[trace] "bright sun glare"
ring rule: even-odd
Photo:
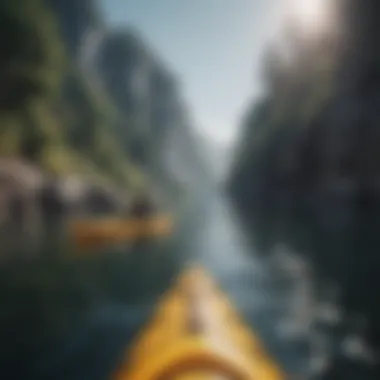
[[[324,33],[329,31],[332,24],[332,8],[333,0],[288,0],[284,2],[286,5],[285,13],[287,17],[290,17],[291,22],[297,25],[302,33],[312,35]]]

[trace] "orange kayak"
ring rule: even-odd
[[[75,247],[81,250],[86,250],[103,247],[108,245],[132,242],[142,239],[153,238],[151,239],[166,237],[171,235],[173,230],[173,222],[171,216],[158,216],[145,219],[137,219],[107,218],[96,220],[75,220],[70,222],[68,228],[68,234]]]

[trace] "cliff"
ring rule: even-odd
[[[265,65],[266,90],[261,99],[250,107],[242,124],[242,138],[235,155],[228,183],[229,192],[248,229],[263,253],[273,252],[278,243],[284,243],[311,266],[317,297],[322,301],[328,298],[327,283],[338,289],[337,304],[344,317],[334,331],[342,340],[355,333],[372,354],[380,347],[380,309],[374,293],[380,288],[379,278],[375,273],[380,264],[377,253],[380,243],[377,231],[379,224],[379,191],[380,157],[378,147],[380,142],[379,123],[380,66],[377,41],[380,30],[376,20],[380,14],[379,2],[371,0],[360,1],[352,0],[344,3],[336,1],[338,17],[333,32],[316,36],[310,39],[291,23],[283,31],[287,55],[275,46],[268,48]],[[349,376],[346,368],[361,368],[372,372],[376,368],[365,358],[352,357],[340,347],[329,370],[321,374],[327,379]],[[368,323],[358,333],[357,318],[364,318]]]
[[[153,48],[147,44],[136,30],[128,28],[124,28],[107,33],[99,46],[97,57],[97,74],[103,86],[107,91],[118,110],[118,118],[115,131],[125,150],[129,152],[132,159],[142,167],[154,181],[163,184],[177,183],[183,175],[179,173],[175,174],[170,167],[177,162],[186,161],[188,166],[192,166],[193,170],[198,173],[198,181],[202,171],[203,165],[196,148],[193,149],[197,142],[191,131],[192,127],[190,117],[186,110],[186,104],[182,97],[182,92],[177,78],[155,52]],[[192,149],[193,154],[189,156],[187,152]]]
[[[42,169],[60,174],[75,174],[102,181],[111,181],[123,186],[141,188],[148,178],[150,183],[157,181],[166,182],[171,180],[163,157],[171,134],[191,127],[181,111],[184,103],[181,98],[181,91],[176,78],[153,50],[136,31],[126,28],[119,30],[106,25],[94,1],[90,0],[18,0],[3,2],[0,11],[3,33],[4,58],[2,62],[3,83],[6,88],[1,98],[1,141],[0,152],[2,156],[22,157],[41,165]],[[11,42],[6,39],[10,35],[14,36]]]

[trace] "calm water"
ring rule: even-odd
[[[304,374],[307,364],[307,346],[305,340],[285,337],[281,328],[288,315],[295,296],[293,283],[275,275],[270,265],[255,257],[253,250],[246,242],[240,231],[238,223],[226,202],[220,196],[210,192],[203,191],[189,201],[179,224],[177,237],[174,242],[158,250],[154,247],[137,248],[133,255],[124,261],[120,259],[117,265],[103,265],[101,269],[106,279],[102,290],[105,296],[92,307],[84,311],[72,324],[66,335],[38,354],[34,353],[27,367],[28,378],[49,379],[106,379],[108,375],[123,358],[125,350],[135,336],[136,332],[149,317],[160,293],[169,286],[170,279],[179,273],[188,262],[199,262],[210,272],[229,295],[239,310],[255,331],[263,340],[267,348],[281,365],[285,369],[290,373]],[[107,297],[107,285],[112,291],[112,297]],[[19,367],[26,364],[21,362],[13,364]],[[92,284],[95,288],[88,291],[96,291],[96,284]]]
[[[296,298],[299,296],[298,289],[299,284],[293,280],[278,276],[271,265],[255,254],[254,249],[248,244],[239,227],[239,222],[229,204],[221,197],[215,196],[210,199],[204,199],[204,206],[207,211],[199,224],[191,247],[198,260],[210,271],[224,289],[255,332],[261,337],[267,349],[277,360],[286,371],[293,374],[305,374],[307,367],[307,360],[308,354],[306,338],[295,338],[294,334],[285,335],[282,328],[288,320]]]

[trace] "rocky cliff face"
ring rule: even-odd
[[[199,156],[195,151],[191,158],[186,153],[196,142],[190,131],[191,127],[189,118],[185,111],[180,88],[177,80],[148,46],[143,41],[137,32],[133,30],[126,29],[106,35],[99,49],[98,55],[99,59],[98,73],[104,85],[114,102],[118,105],[119,115],[116,132],[133,159],[137,161],[157,180],[163,179],[170,182],[170,174],[175,173],[169,168],[171,164],[167,157],[173,156],[176,161],[187,161],[187,165],[192,166],[194,171],[201,171]],[[178,174],[173,180],[179,179],[182,175]]]
[[[380,260],[376,253],[380,245],[376,231],[380,225],[380,199],[379,195],[380,157],[378,148],[380,141],[379,118],[380,70],[377,40],[380,30],[375,20],[380,14],[379,3],[372,0],[336,2],[339,18],[336,22],[336,32],[309,40],[302,32],[293,27],[284,31],[288,43],[292,48],[292,56],[285,60],[277,48],[272,48],[266,63],[267,86],[266,93],[258,103],[252,105],[243,124],[243,135],[229,179],[230,193],[263,253],[274,251],[277,243],[286,243],[311,267],[318,296],[322,301],[327,298],[326,283],[338,288],[336,303],[344,316],[338,327],[332,329],[341,341],[355,333],[372,354],[362,355],[348,354],[344,347],[339,347],[330,369],[324,369],[320,375],[327,380],[349,376],[347,368],[374,374],[378,369],[370,358],[377,355],[380,345],[380,310],[375,295],[380,286],[376,273],[380,268]],[[366,320],[365,326],[358,333],[357,318]]]
[[[70,54],[80,67],[85,68],[87,81],[91,82],[91,88],[104,93],[112,105],[114,120],[112,130],[127,156],[157,181],[171,181],[167,164],[167,149],[171,147],[177,152],[176,160],[186,160],[180,156],[183,150],[175,147],[176,143],[187,149],[197,143],[186,130],[191,128],[189,117],[183,112],[184,102],[181,97],[181,90],[176,78],[142,37],[139,32],[128,27],[113,29],[104,23],[94,1],[89,0],[75,1],[49,0],[58,18],[62,33]],[[194,166],[193,170],[202,172],[203,166],[196,152],[192,157],[193,161],[186,164]]]
[[[86,37],[95,32],[100,33],[104,27],[104,23],[102,17],[93,0],[47,0],[47,5],[50,6],[57,18],[60,27],[62,38],[64,39],[67,50],[71,56],[79,58],[85,49]]]

